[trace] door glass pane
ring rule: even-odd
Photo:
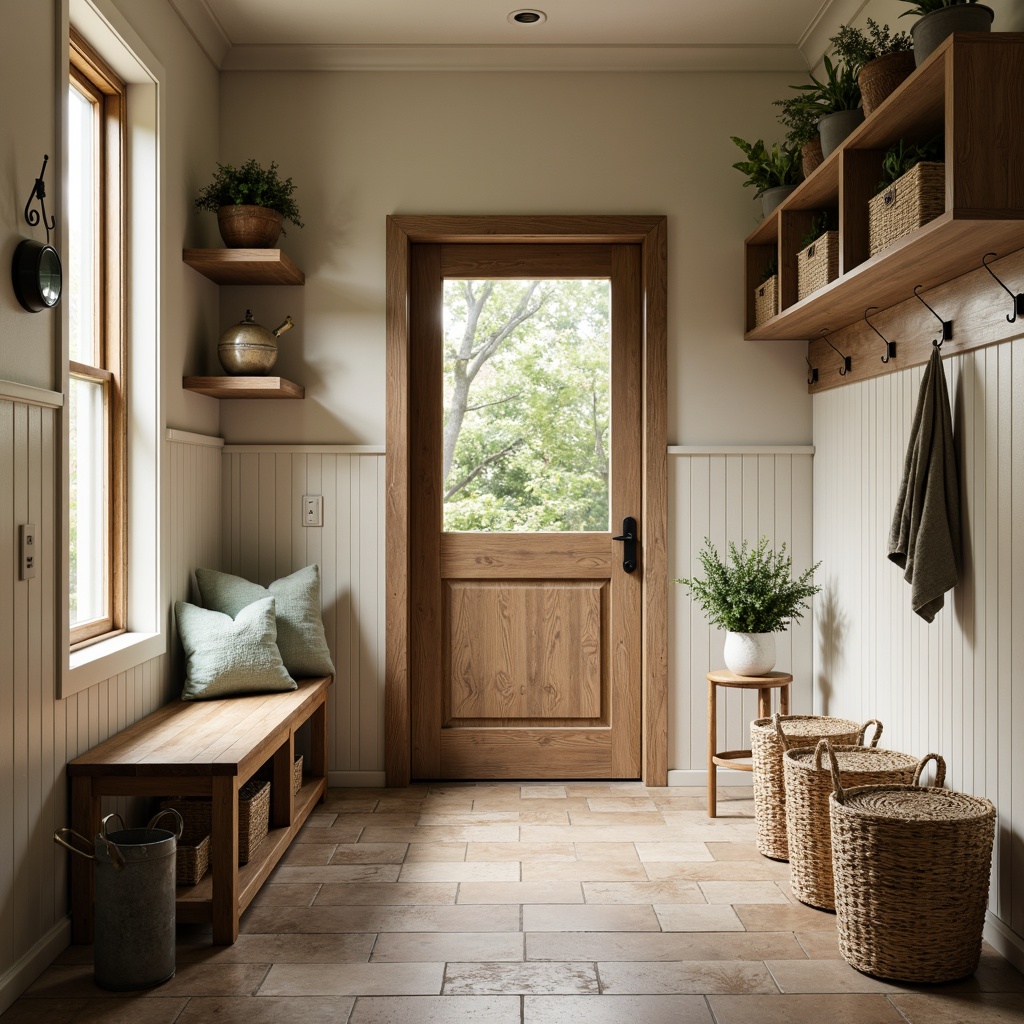
[[[446,280],[444,284],[444,343],[443,528],[447,531],[609,531],[610,329],[610,282],[606,280]]]

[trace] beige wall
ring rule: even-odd
[[[296,183],[306,228],[290,230],[283,246],[308,275],[303,289],[222,288],[222,323],[238,320],[250,305],[260,322],[272,327],[291,312],[299,328],[282,338],[279,371],[307,388],[307,401],[268,411],[255,403],[226,403],[221,413],[223,434],[229,442],[382,443],[384,435],[384,224],[390,213],[663,213],[669,215],[670,443],[802,443],[810,438],[810,410],[800,344],[753,345],[742,341],[742,239],[755,225],[755,203],[731,164],[741,156],[728,137],[776,136],[772,99],[784,95],[792,76],[775,73],[227,73],[222,76],[222,159],[275,158]],[[216,368],[215,349],[209,347],[205,367]]]

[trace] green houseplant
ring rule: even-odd
[[[788,129],[786,137],[787,142],[800,150],[803,177],[807,178],[823,160],[818,124],[819,116],[808,108],[802,97],[794,97],[772,101],[782,109],[777,116],[780,123]]]
[[[229,247],[269,248],[275,245],[280,234],[284,233],[283,224],[286,220],[302,228],[298,206],[294,198],[295,185],[290,177],[281,179],[276,162],[272,162],[267,170],[254,159],[249,159],[239,167],[218,163],[212,181],[200,191],[195,203],[196,209],[216,212],[222,237]]]
[[[764,216],[768,216],[800,180],[799,149],[787,141],[772,144],[771,148],[766,147],[762,138],[751,144],[737,137],[730,138],[748,158],[731,166],[748,176],[742,185],[755,187],[755,197],[761,197]]]
[[[863,119],[860,89],[853,69],[840,61],[834,63],[827,54],[822,59],[826,77],[822,81],[809,72],[810,82],[790,87],[802,93],[801,102],[806,110],[817,117],[823,152],[826,159],[839,144]]]
[[[883,191],[918,164],[924,162],[940,162],[943,158],[943,147],[941,139],[937,137],[920,144],[907,143],[904,139],[900,139],[887,150],[883,158],[882,177],[877,186],[876,194]]]
[[[821,589],[811,581],[820,562],[811,567],[798,577],[792,577],[792,562],[783,543],[777,552],[770,550],[768,538],[763,536],[754,548],[744,541],[738,550],[734,543],[729,543],[729,563],[724,562],[707,537],[698,557],[705,578],[678,579],[674,581],[686,587],[713,627],[726,629],[725,658],[727,667],[738,675],[761,675],[771,670],[775,662],[775,633],[783,631],[793,622],[801,619],[809,601]]]
[[[866,31],[850,26],[842,26],[837,34],[830,39],[835,55],[854,71],[861,91],[864,111],[866,117],[913,72],[915,66],[912,37],[906,32],[890,33],[888,24],[880,26],[874,19],[868,18]]]
[[[910,9],[903,12],[900,16],[918,15],[919,19],[910,27],[913,40],[915,61],[918,66],[953,32],[989,32],[995,15],[992,9],[973,0],[900,0],[911,5]]]

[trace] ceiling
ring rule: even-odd
[[[680,69],[804,69],[816,62],[835,26],[853,17],[868,0],[561,0],[539,0],[535,5],[519,0],[255,0],[169,0],[215,64],[222,69],[397,68],[621,70]],[[544,11],[547,20],[529,25],[509,23],[509,13],[524,8]]]

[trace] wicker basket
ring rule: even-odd
[[[838,231],[827,231],[798,253],[797,280],[798,301],[837,278],[839,271],[839,254]]]
[[[303,776],[302,770],[303,766],[303,756],[299,755],[296,759],[293,766],[293,794],[297,795],[301,789]]]
[[[180,841],[176,847],[176,879],[177,885],[195,885],[200,881],[207,871],[209,864],[209,854],[210,838],[208,834],[196,842],[185,843]]]
[[[877,786],[844,789],[837,772],[830,802],[836,906],[840,950],[847,963],[864,973],[893,980],[936,983],[970,975],[979,965],[988,892],[996,813],[991,801],[935,787]]]
[[[751,725],[751,744],[753,775],[753,789],[757,835],[757,848],[762,855],[779,860],[789,860],[786,828],[785,793],[782,758],[785,750],[792,747],[813,745],[826,736],[839,745],[861,745],[868,725],[875,724],[876,728],[871,745],[876,746],[883,727],[875,719],[861,725],[851,720],[825,716],[780,716],[777,712],[775,717],[755,720]]]
[[[756,287],[754,293],[754,327],[758,326],[770,319],[778,313],[778,274],[768,278]]]
[[[867,63],[859,72],[858,81],[862,96],[862,101],[865,117],[869,116],[886,98],[914,72],[916,66],[913,51],[900,51],[881,56]]]
[[[239,864],[246,864],[269,833],[270,782],[253,778],[239,789],[238,800],[238,832]],[[204,797],[183,798],[161,801],[161,808],[172,807],[182,815],[184,826],[181,843],[194,844],[211,834],[212,802]]]
[[[869,201],[869,255],[873,256],[893,244],[899,239],[941,215],[945,209],[945,183],[944,162],[922,162],[917,164],[887,188]]]
[[[833,910],[835,906],[829,809],[829,797],[833,787],[829,762],[834,760],[845,786],[916,784],[928,760],[919,761],[909,754],[863,746],[833,746],[829,739],[822,739],[815,748],[807,747],[789,749],[784,753],[783,762],[786,799],[786,824],[793,894],[802,902],[821,909]],[[936,785],[941,786],[945,776],[945,763],[938,757]],[[822,762],[827,750],[829,761]]]

